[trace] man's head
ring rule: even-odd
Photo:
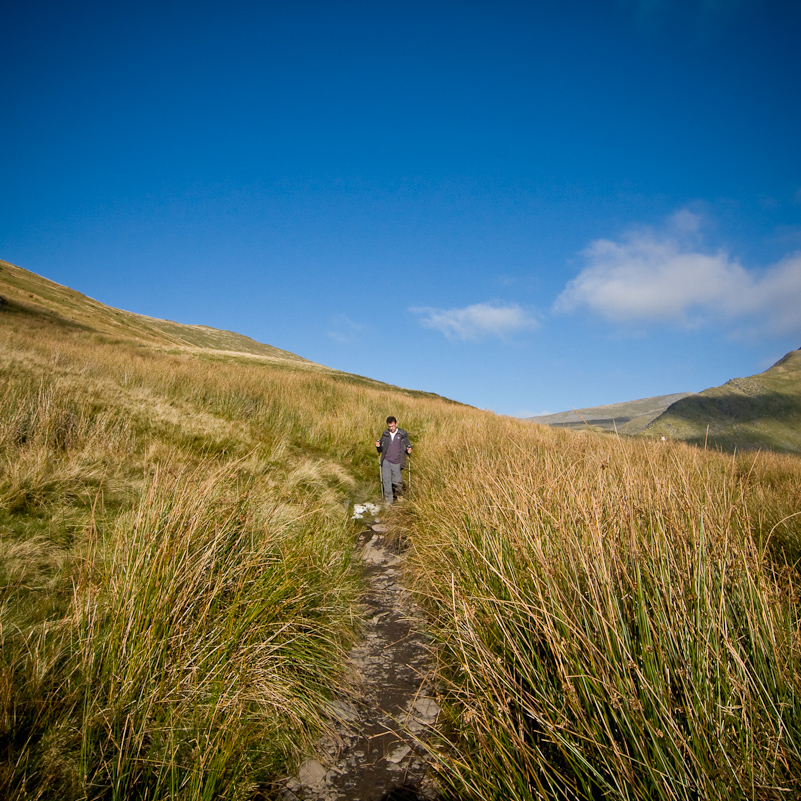
[[[391,433],[395,432],[397,428],[397,422],[395,416],[389,416],[386,421],[389,429]]]

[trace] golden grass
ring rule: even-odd
[[[356,492],[376,494],[373,441],[389,408],[421,429],[449,403],[433,400],[420,413],[413,398],[353,377],[251,357],[227,362],[203,351],[170,353],[128,341],[110,343],[92,332],[35,315],[12,315],[0,329],[0,557],[0,744],[0,794],[25,798],[158,798],[245,797],[264,791],[308,754],[328,719],[328,701],[341,682],[346,650],[356,628],[359,578],[352,565],[348,507]]]
[[[472,418],[463,421],[458,433],[468,445],[453,452],[447,434],[427,439],[428,461],[417,473],[419,493],[409,509],[417,586],[431,613],[439,641],[454,748],[442,768],[462,797],[487,799],[578,798],[662,799],[783,798],[795,791],[801,770],[801,640],[796,570],[784,565],[783,554],[799,555],[797,489],[788,496],[787,478],[801,476],[798,459],[765,455],[726,457],[684,446],[523,427],[511,421]]]
[[[796,562],[801,558],[801,466],[798,459],[767,454],[725,456],[679,445],[541,428],[300,362],[173,348],[165,341],[110,340],[92,330],[95,311],[83,309],[80,327],[40,313],[0,314],[0,795],[22,798],[249,798],[264,794],[307,753],[328,721],[327,701],[340,683],[346,650],[358,626],[359,574],[350,560],[349,503],[379,496],[373,441],[389,412],[397,417],[415,441],[414,492],[394,514],[407,525],[412,579],[430,615],[447,712],[446,751],[436,751],[444,779],[462,799],[699,799],[792,797],[801,771],[801,659]],[[47,302],[63,317],[70,311],[56,292]]]

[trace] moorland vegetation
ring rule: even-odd
[[[0,796],[24,799],[160,799],[267,798],[331,724],[330,700],[341,687],[346,651],[359,635],[360,568],[353,558],[352,503],[378,497],[373,439],[386,413],[394,413],[415,439],[415,491],[392,515],[407,546],[407,576],[428,613],[437,655],[443,715],[439,740],[431,746],[445,792],[463,799],[692,799],[793,797],[801,775],[801,635],[797,586],[801,548],[801,463],[797,457],[765,453],[726,454],[675,443],[548,429],[324,368],[280,351],[237,350],[236,338],[208,334],[212,346],[150,324],[141,330],[136,316],[88,306],[79,296],[3,263],[0,281],[0,647]],[[465,447],[452,448],[450,435],[458,429]]]
[[[622,799],[642,801],[685,799],[779,799],[796,796],[801,786],[801,641],[798,567],[801,556],[801,489],[798,457],[763,453],[727,455],[677,443],[623,439],[594,432],[578,433],[543,427],[523,428],[514,420],[466,415],[461,422],[465,449],[450,450],[447,433],[429,435],[408,525],[411,566],[436,639],[450,732],[448,756],[442,758],[443,776],[461,797],[475,799]]]

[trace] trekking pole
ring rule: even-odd
[[[380,494],[382,501],[384,500],[383,489],[383,480],[381,460],[381,456],[380,453],[378,457],[379,475],[379,484]]]
[[[411,466],[412,462],[411,458],[408,458],[407,463],[408,463],[409,483],[409,492],[411,495],[412,483],[412,471]]]

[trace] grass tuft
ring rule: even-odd
[[[419,490],[410,512],[418,590],[432,616],[438,640],[453,754],[442,763],[453,789],[463,798],[500,799],[565,798],[665,799],[785,798],[795,790],[801,769],[801,642],[797,598],[798,574],[768,542],[766,529],[777,514],[766,501],[782,507],[785,488],[771,494],[768,480],[780,467],[798,476],[798,460],[762,455],[735,459],[675,445],[620,441],[603,436],[581,436],[535,427],[524,433],[512,421],[463,427],[469,447],[455,452],[446,439],[427,442],[433,457],[418,474]]]

